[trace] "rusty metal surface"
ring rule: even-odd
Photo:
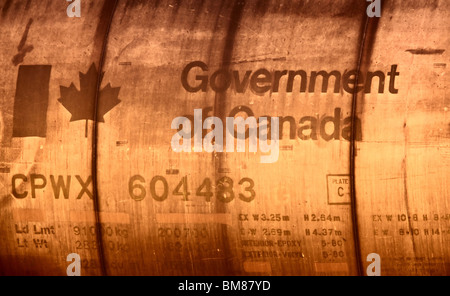
[[[81,18],[68,18],[66,1],[22,1],[0,0],[0,145],[0,275],[66,275],[68,253],[80,254],[83,275],[365,275],[368,253],[380,254],[382,275],[450,275],[450,217],[449,194],[450,138],[448,84],[447,74],[450,19],[450,5],[445,1],[383,1],[382,18],[367,18],[365,1],[263,1],[259,0],[213,1],[83,1]],[[193,141],[189,152],[175,151],[170,143],[177,130],[171,128],[172,121],[180,115],[191,119],[195,130],[195,109],[202,109],[202,126],[206,117],[215,116],[225,124],[227,117],[280,117],[279,154],[272,163],[262,163],[263,151],[250,152],[248,139],[245,152],[197,152]],[[208,132],[199,130],[202,139]]]

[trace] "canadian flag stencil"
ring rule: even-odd
[[[46,137],[47,121],[46,122],[49,94],[49,83],[52,65],[21,65],[19,69],[14,103],[13,122],[13,137]]]
[[[72,114],[70,121],[86,120],[86,138],[87,136],[87,130],[88,120],[100,122],[105,122],[103,116],[121,102],[118,98],[120,87],[113,87],[108,83],[104,88],[100,90],[99,96],[98,109],[95,108],[96,98],[98,71],[93,63],[86,74],[79,72],[80,90],[77,89],[73,83],[68,87],[60,86],[61,97],[57,100]],[[104,73],[101,73],[102,78]]]

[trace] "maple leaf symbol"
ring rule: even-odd
[[[79,91],[72,82],[69,87],[60,86],[60,90],[61,96],[58,100],[72,115],[70,122],[82,120],[86,120],[86,138],[87,136],[87,128],[88,120],[95,120],[94,112],[95,102],[95,95],[97,87],[98,72],[93,62],[86,74],[79,72],[80,87]],[[114,88],[108,83],[100,92],[98,102],[96,122],[105,122],[103,116],[121,102],[118,98],[120,87]],[[104,72],[101,74],[100,83],[102,79]]]

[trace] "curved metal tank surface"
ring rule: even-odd
[[[81,1],[81,17],[67,17],[67,1],[0,0],[0,253],[0,275],[66,275],[69,253],[81,256],[81,275],[366,275],[367,255],[375,253],[381,257],[381,275],[450,275],[450,207],[449,202],[450,134],[448,80],[450,11],[449,1],[382,1],[381,17],[367,17],[367,2],[356,0],[295,1],[229,0]],[[246,140],[235,140],[244,131],[227,123],[246,118]],[[184,117],[183,126],[176,124],[179,117]],[[179,141],[178,136],[193,137]]]

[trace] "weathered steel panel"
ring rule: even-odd
[[[370,253],[380,254],[382,275],[449,275],[450,208],[448,204],[450,144],[448,84],[449,4],[444,1],[383,1],[381,18],[368,18],[365,1],[263,1],[257,0],[215,1],[82,1],[81,17],[67,17],[67,1],[0,1],[0,135],[0,275],[66,275],[68,254],[80,254],[82,275],[364,275],[369,264],[366,259]],[[254,128],[247,126],[248,137],[242,147],[232,134],[243,132],[227,125],[232,117],[256,121]],[[174,120],[184,116],[185,136],[194,135],[183,147],[175,136],[183,134]],[[264,141],[268,121],[271,141]]]

